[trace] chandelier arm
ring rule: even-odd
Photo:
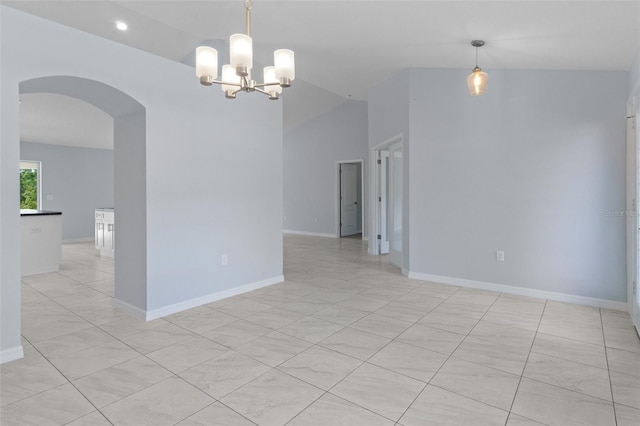
[[[212,80],[211,83],[222,85],[224,84],[225,85],[233,86],[241,88],[242,87],[241,84],[219,80]]]
[[[259,92],[268,96],[270,96],[270,94],[264,90],[259,88],[258,87],[256,84],[255,91]]]

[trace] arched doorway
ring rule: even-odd
[[[115,285],[114,300],[116,305],[134,315],[146,309],[147,296],[146,228],[146,110],[144,106],[127,94],[109,85],[93,80],[71,76],[51,76],[22,81],[19,86],[19,94],[34,93],[51,93],[73,97],[86,102],[102,110],[113,118],[114,132],[114,194],[115,222],[118,228],[118,248],[115,253]]]

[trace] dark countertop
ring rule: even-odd
[[[27,209],[21,209],[20,211],[20,215],[23,216],[33,216],[52,215],[62,215],[62,212],[54,211],[43,210]]]

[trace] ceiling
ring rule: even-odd
[[[489,73],[494,69],[603,70],[628,71],[640,46],[640,1],[478,1],[398,1],[254,0],[252,27],[255,62],[270,64],[274,48],[292,48],[296,53],[296,76],[307,85],[296,94],[296,85],[285,93],[285,127],[290,127],[348,99],[366,100],[368,90],[374,85],[404,68],[415,67],[460,68],[471,69],[475,64],[475,51],[468,43],[473,39],[483,39],[487,44],[479,51],[479,65]],[[244,32],[243,0],[222,1],[1,1],[5,5],[186,64],[193,56],[194,49],[205,40],[226,40],[231,33]],[[126,32],[115,30],[115,20],[125,21],[130,27]]]
[[[113,149],[113,121],[112,117],[97,107],[76,98],[57,94],[43,93],[28,93],[20,95],[20,139],[27,142],[44,143],[77,147],[86,147],[102,149]]]

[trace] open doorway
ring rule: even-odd
[[[337,177],[337,187],[336,220],[337,228],[336,235],[341,238],[347,237],[352,238],[363,239],[364,217],[363,187],[364,177],[364,163],[362,159],[357,160],[336,161]]]
[[[377,199],[374,209],[376,241],[370,245],[370,253],[375,254],[389,254],[391,263],[400,268],[403,266],[403,166],[402,137],[398,136],[374,148],[372,153],[375,163],[374,192]]]

